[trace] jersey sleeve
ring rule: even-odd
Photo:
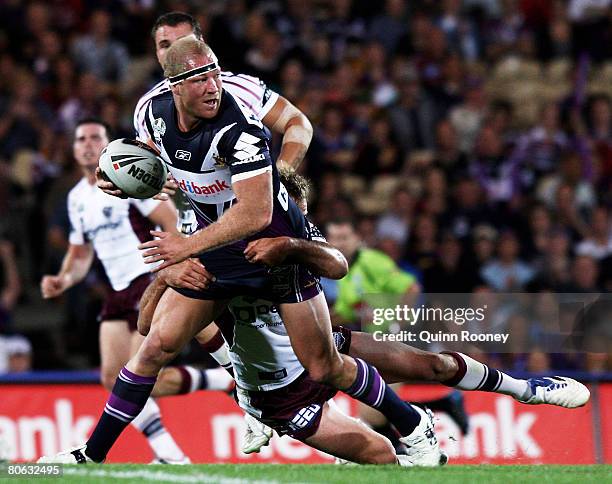
[[[75,245],[83,245],[87,242],[85,236],[82,221],[79,212],[78,200],[73,196],[69,194],[67,199],[69,222],[70,222],[69,243]]]
[[[262,97],[261,106],[258,113],[256,113],[261,120],[271,109],[279,98],[279,94],[274,91],[268,87],[264,82],[260,80],[261,88],[263,92]]]
[[[237,97],[261,120],[271,109],[279,98],[279,94],[268,87],[265,82],[256,77],[244,74],[234,74],[230,72],[224,72],[222,78],[225,88],[229,90]]]
[[[226,162],[230,170],[232,183],[250,178],[272,170],[272,162],[265,134],[260,126],[252,124],[245,124],[237,125],[226,133],[219,144],[219,154]]]
[[[136,107],[134,114],[133,119],[135,138],[138,140],[146,143],[149,138],[153,139],[149,132],[147,124],[147,114],[149,107],[151,103],[151,100],[148,100],[143,103],[139,102]]]
[[[143,216],[148,217],[150,213],[158,207],[161,201],[150,198],[151,199],[134,199],[130,198],[129,200],[130,204],[134,205],[139,211]]]

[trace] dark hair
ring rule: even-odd
[[[155,39],[155,35],[158,29],[163,26],[169,26],[173,27],[185,23],[190,24],[194,34],[198,39],[202,39],[203,35],[198,21],[192,15],[182,12],[175,11],[173,12],[166,13],[158,17],[151,31],[151,36]]]
[[[297,203],[303,201],[307,201],[311,188],[309,180],[296,172],[292,169],[288,168],[283,168],[278,171],[280,181],[287,190],[289,196]]]
[[[82,118],[78,120],[76,124],[74,129],[74,133],[76,133],[76,129],[83,125],[88,124],[95,124],[103,126],[106,132],[106,134],[109,140],[113,140],[113,135],[111,127],[105,122],[102,119],[94,117],[85,117],[87,118]]]

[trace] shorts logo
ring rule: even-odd
[[[178,160],[180,160],[189,161],[191,158],[191,153],[187,151],[181,150],[177,150],[175,154],[175,158]]]
[[[302,429],[310,425],[315,417],[317,416],[321,409],[321,406],[318,404],[313,404],[309,406],[301,409],[300,409],[288,425],[294,430]]]
[[[257,145],[262,140],[248,133],[243,132],[238,139],[234,147],[235,151],[233,156],[241,162],[257,161],[253,158],[259,153],[260,149]]]
[[[112,207],[110,206],[108,206],[103,208],[103,213],[105,217],[110,218],[112,214]]]

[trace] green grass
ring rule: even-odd
[[[606,465],[582,466],[496,466],[492,465],[470,466],[450,466],[435,469],[413,468],[401,468],[393,466],[345,466],[323,465],[241,465],[219,464],[178,466],[156,465],[89,465],[64,467],[64,477],[60,479],[48,478],[46,482],[93,483],[135,483],[142,484],[148,482],[237,484],[255,482],[262,484],[289,483],[339,483],[358,484],[362,483],[387,484],[403,483],[428,484],[484,483],[488,484],[501,483],[505,484],[530,482],[537,483],[612,483],[612,466]],[[10,482],[23,482],[27,479],[11,479]],[[41,482],[41,478],[33,479],[28,482]]]

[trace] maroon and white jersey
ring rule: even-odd
[[[237,98],[261,121],[274,105],[278,99],[279,95],[267,87],[265,83],[259,79],[255,77],[243,74],[236,74],[228,71],[226,72],[221,72],[221,77],[223,88]],[[150,137],[146,124],[146,117],[150,102],[153,98],[170,90],[169,81],[165,78],[139,99],[134,112],[134,127],[137,139],[144,142]]]
[[[68,194],[68,212],[71,226],[69,242],[74,245],[92,244],[97,256],[103,264],[107,276],[114,290],[119,291],[124,289],[137,277],[150,271],[151,267],[145,263],[137,247],[140,243],[151,239],[149,232],[154,226],[147,217],[161,202],[151,199],[142,200],[130,199],[123,199],[106,194],[94,184],[90,184],[84,177]]]

